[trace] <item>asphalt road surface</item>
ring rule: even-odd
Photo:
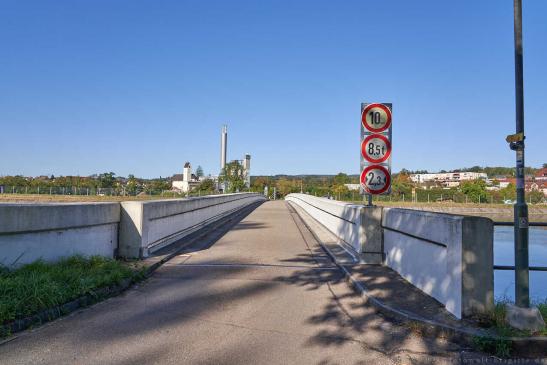
[[[290,211],[283,200],[263,203],[215,243],[200,242],[165,264],[148,280],[118,296],[30,331],[23,332],[0,345],[0,364],[297,364],[394,364],[453,363],[460,359],[462,349],[439,340],[423,338],[405,326],[391,323],[374,312],[344,281],[341,273],[321,249],[296,215]]]

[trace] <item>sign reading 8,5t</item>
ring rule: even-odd
[[[389,140],[386,136],[379,134],[372,134],[367,136],[362,142],[361,149],[362,153],[362,157],[367,161],[373,163],[381,163],[387,160],[391,153],[391,144]]]

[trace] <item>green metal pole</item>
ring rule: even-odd
[[[516,164],[517,202],[514,206],[514,215],[515,221],[514,225],[515,245],[515,301],[517,306],[527,308],[530,306],[529,293],[529,267],[528,244],[529,237],[528,226],[528,209],[525,199],[525,179],[524,140],[515,145],[516,155]],[[515,86],[516,108],[516,133],[524,133],[523,79],[523,57],[522,34],[522,0],[514,0],[514,30],[515,52]]]

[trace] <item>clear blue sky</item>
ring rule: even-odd
[[[265,1],[165,1],[151,0],[37,1],[3,0],[0,4],[0,175],[16,174],[86,175],[104,171],[148,177],[168,176],[181,171],[184,161],[203,166],[206,173],[218,173],[220,128],[223,123],[229,124],[229,159],[241,158],[246,151],[252,154],[252,174],[359,173],[360,102],[369,101],[393,102],[393,169],[449,169],[474,165],[514,165],[514,153],[508,149],[504,136],[514,132],[514,72],[512,0],[426,1]],[[547,0],[524,0],[525,111],[527,142],[527,165],[538,166],[547,160]]]

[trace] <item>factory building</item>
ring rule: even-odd
[[[227,173],[236,174],[244,180],[246,189],[250,187],[250,171],[251,163],[250,165],[251,157],[250,153],[245,155],[243,160],[232,160],[231,163],[237,162],[242,168],[235,171],[231,171]],[[221,174],[223,173],[227,165],[227,125],[223,125],[221,131],[221,151],[220,160]],[[219,184],[219,190],[226,190],[226,186],[220,186]]]

